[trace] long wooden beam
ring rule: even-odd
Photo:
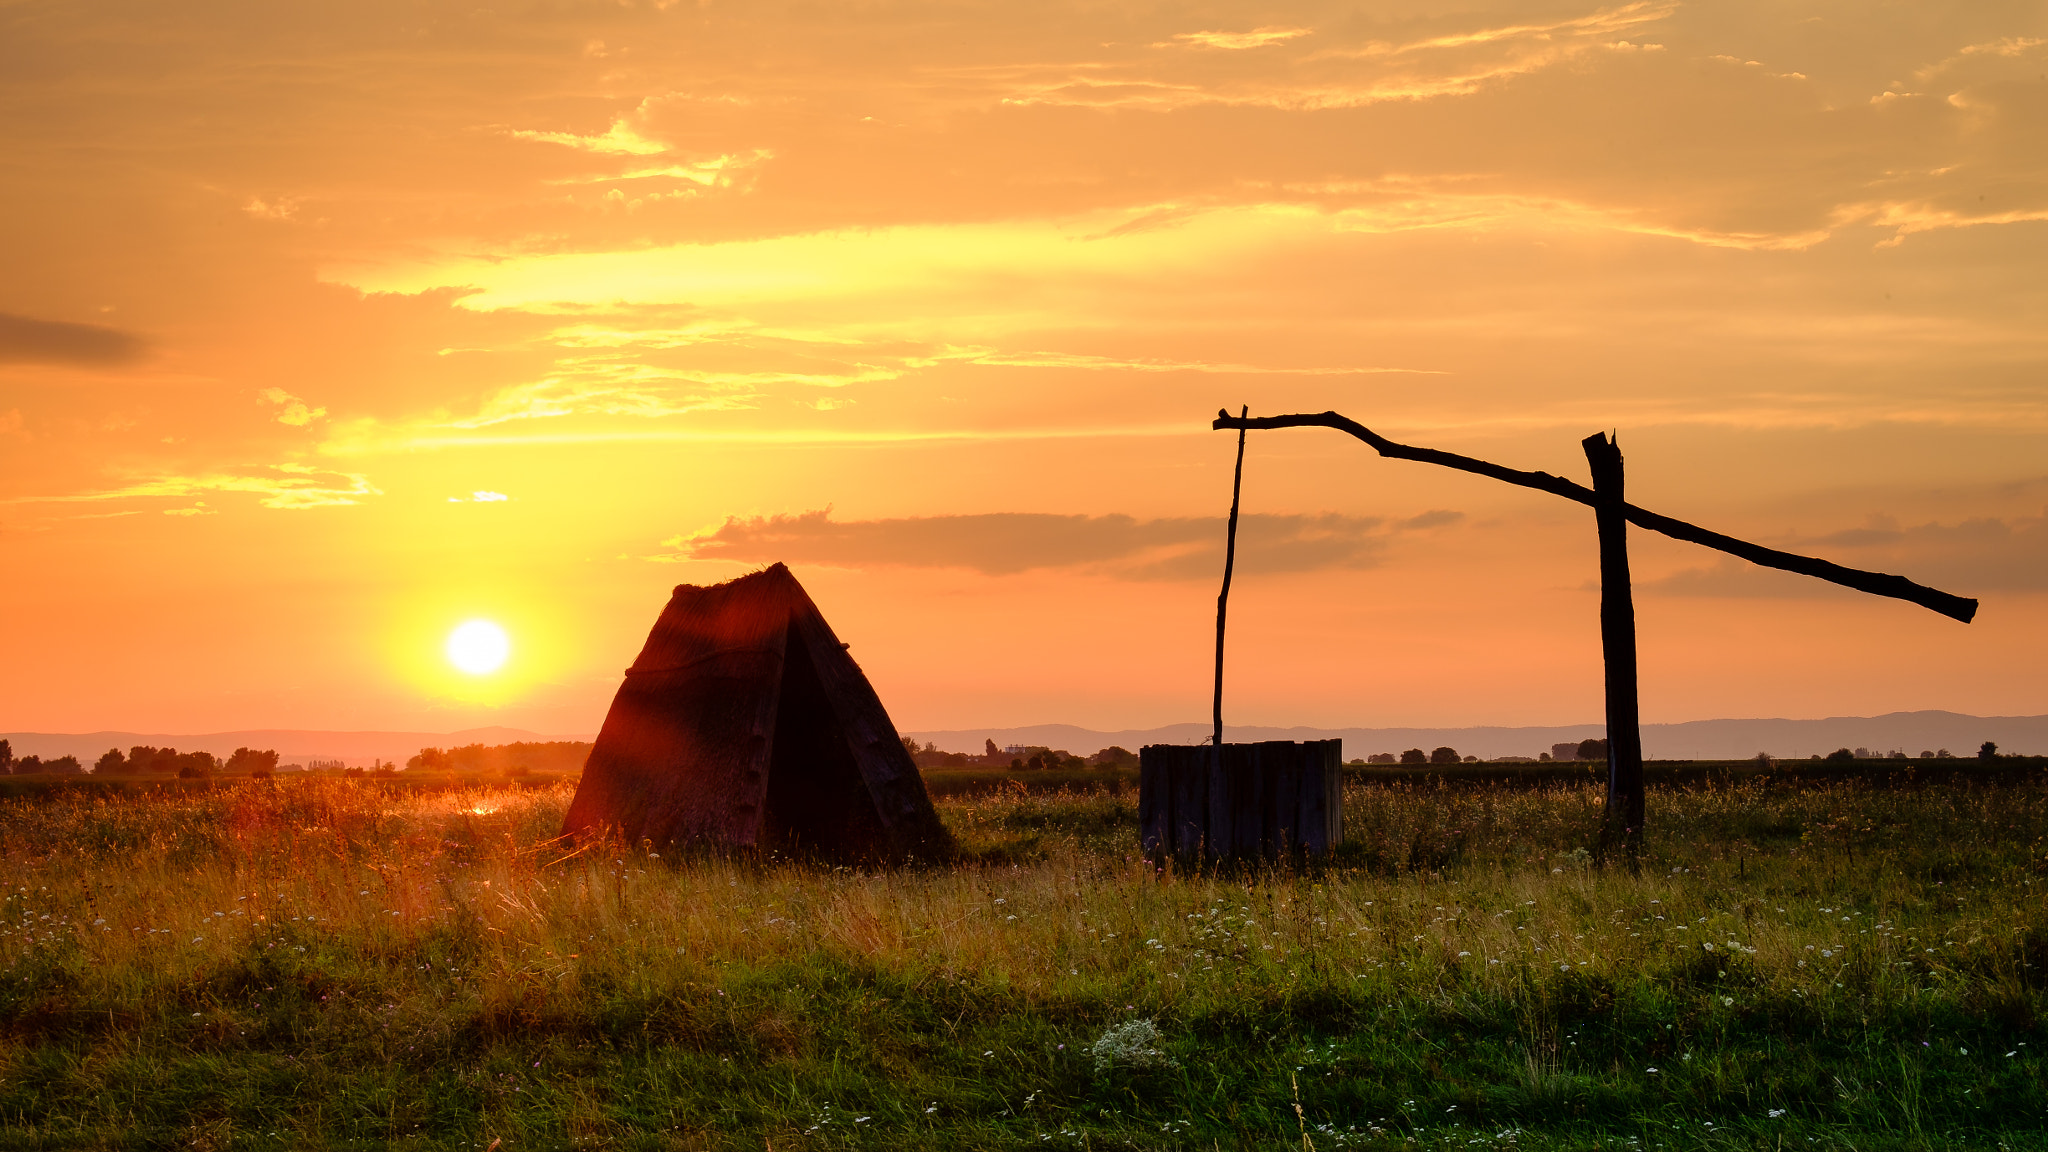
[[[1637,526],[1733,555],[1758,565],[1809,576],[1871,594],[1900,599],[1968,624],[1977,612],[1979,601],[1932,589],[1900,576],[1854,569],[1813,558],[1768,548],[1715,532],[1629,504],[1622,505],[1626,519]],[[1213,429],[1266,429],[1296,427],[1325,427],[1345,432],[1367,443],[1382,456],[1435,464],[1554,494],[1590,507],[1598,507],[1595,492],[1572,481],[1548,473],[1517,470],[1459,454],[1397,443],[1338,413],[1294,414],[1253,418],[1232,415],[1220,410]]]

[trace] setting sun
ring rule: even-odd
[[[483,675],[497,671],[507,660],[510,650],[510,641],[505,631],[494,623],[482,620],[472,620],[459,625],[448,636],[445,647],[447,658],[456,668],[472,675]]]

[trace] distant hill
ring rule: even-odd
[[[1,733],[17,756],[38,755],[46,760],[71,754],[88,766],[111,747],[126,751],[133,746],[174,747],[182,752],[206,751],[224,759],[240,747],[277,750],[285,764],[309,759],[340,760],[351,766],[366,766],[381,760],[401,764],[425,747],[449,748],[472,744],[497,745],[519,742],[591,741],[594,735],[547,735],[510,727],[494,726],[442,733],[426,732],[282,730],[256,730],[194,734],[141,733],[113,731],[73,734],[23,732]]]
[[[1765,752],[1780,757],[1805,757],[1841,748],[1902,749],[1909,755],[1946,748],[1959,756],[1972,756],[1984,740],[1994,741],[2008,754],[2048,754],[2048,716],[1982,717],[1933,710],[1860,717],[1813,719],[1719,719],[1643,726],[1645,753],[1651,759],[1737,759]],[[1461,753],[1490,759],[1501,756],[1535,756],[1556,744],[1604,736],[1604,725],[1595,723],[1559,726],[1432,728],[1288,728],[1225,725],[1228,741],[1342,739],[1345,759],[1413,748],[1453,747]],[[1042,745],[1086,755],[1113,744],[1133,750],[1150,743],[1191,744],[1207,742],[1211,729],[1208,724],[1187,723],[1142,730],[1101,731],[1056,724],[1023,727],[909,732],[905,734],[948,751],[980,752],[986,739],[999,745]]]

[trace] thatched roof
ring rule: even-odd
[[[783,851],[846,860],[879,861],[944,855],[952,844],[928,798],[920,775],[873,688],[793,575],[780,563],[721,585],[677,587],[626,677],[602,726],[565,820],[564,835],[616,833],[631,842]]]

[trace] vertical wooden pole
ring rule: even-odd
[[[1607,821],[1609,834],[1621,838],[1633,864],[1641,843],[1645,814],[1635,622],[1627,551],[1623,459],[1615,439],[1597,433],[1581,442],[1592,472],[1599,546],[1601,581],[1601,626],[1605,672],[1605,695],[1609,774]]]
[[[1222,697],[1223,693],[1224,652],[1227,600],[1233,575],[1235,543],[1239,514],[1243,461],[1247,430],[1241,426],[1233,483],[1233,497],[1227,525],[1226,560],[1217,611],[1213,705],[1213,744],[1219,751],[1219,756],[1213,760],[1220,770],[1220,749],[1223,743]],[[1248,416],[1248,405],[1242,408],[1243,415]]]
[[[1218,791],[1228,791],[1227,768],[1223,753],[1223,716],[1222,709],[1227,601],[1234,569],[1235,541],[1239,515],[1243,459],[1248,429],[1240,427],[1233,481],[1232,501],[1227,525],[1225,567],[1218,599],[1212,715],[1213,730],[1211,752],[1209,758],[1209,790],[1212,795]],[[1210,849],[1227,854],[1230,849],[1225,845]],[[1248,405],[1241,408],[1241,416],[1248,416]]]

